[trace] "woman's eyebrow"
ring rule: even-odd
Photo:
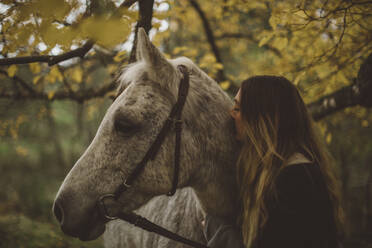
[[[241,103],[235,98],[234,99],[234,103],[238,105]]]

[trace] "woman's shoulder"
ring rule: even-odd
[[[315,162],[309,162],[298,163],[287,165],[280,170],[279,175],[286,174],[303,175],[308,175],[309,173],[313,173],[319,170],[319,165]]]
[[[274,206],[280,206],[282,210],[285,209],[290,212],[296,212],[307,211],[312,208],[316,208],[316,205],[323,197],[325,190],[321,183],[323,180],[320,172],[316,163],[300,163],[288,165],[280,171],[275,183],[275,196],[274,201],[278,203]]]
[[[291,197],[300,199],[306,197],[307,199],[320,197],[326,190],[324,186],[324,182],[323,177],[318,164],[313,162],[308,162],[304,163],[298,163],[289,165],[285,167],[280,171],[275,184],[276,190],[279,194],[284,195]]]
[[[319,165],[315,162],[310,160],[301,153],[295,153],[286,161],[284,167],[279,171],[278,180],[284,180],[290,182],[292,181],[301,183],[305,183],[313,180],[314,177],[321,177]]]
[[[320,170],[318,164],[314,162],[302,162],[304,163],[299,163],[291,164],[286,166],[282,169],[280,171],[277,180],[278,184],[291,184],[289,185],[294,186],[309,185],[315,183],[316,179],[321,176]]]

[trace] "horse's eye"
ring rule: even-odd
[[[121,133],[127,135],[133,134],[134,132],[138,131],[140,127],[139,125],[132,122],[128,120],[119,118],[117,119],[116,119],[114,123],[114,127],[116,131]]]

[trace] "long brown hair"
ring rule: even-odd
[[[253,244],[258,235],[260,230],[265,224],[267,220],[267,207],[265,201],[269,196],[275,193],[274,182],[280,171],[285,167],[287,159],[296,152],[300,152],[313,162],[318,165],[323,176],[333,208],[334,217],[339,233],[342,229],[343,213],[341,206],[339,186],[333,171],[331,158],[324,145],[314,128],[312,119],[296,87],[284,77],[272,76],[256,76],[243,81],[240,90],[240,111],[242,122],[242,149],[237,164],[237,177],[242,205],[242,211],[239,219],[245,244],[248,248]]]

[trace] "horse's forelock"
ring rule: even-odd
[[[142,84],[143,80],[144,81],[152,82],[162,86],[163,89],[170,92],[174,98],[177,96],[178,84],[177,82],[180,78],[180,76],[175,78],[174,75],[175,75],[174,71],[170,71],[168,78],[164,77],[160,79],[156,75],[157,71],[150,67],[149,64],[142,61],[138,61],[138,62],[130,64],[122,68],[117,79],[118,85],[116,93],[117,96],[121,94],[129,85],[133,83],[137,83]],[[177,65],[169,61],[173,65],[175,69]]]
[[[154,84],[154,90],[161,93],[165,97],[169,99],[171,104],[174,104],[177,98],[180,79],[181,79],[182,75],[180,71],[178,71],[178,77],[174,80],[173,75],[168,78],[164,78],[161,83],[156,77],[155,72],[149,65],[150,64],[140,61],[124,67],[119,78],[119,86],[117,90],[117,97],[127,88],[132,84],[142,85],[145,84]],[[185,57],[181,57],[167,61],[173,68],[177,68],[177,66],[182,65],[186,67],[190,76],[190,88],[185,107],[185,117],[187,116],[192,119],[196,118],[193,112],[201,106],[207,106],[210,93],[211,94],[224,94],[216,82],[211,78],[195,64],[189,59]]]
[[[130,64],[122,68],[120,72],[118,73],[120,74],[117,81],[118,81],[117,94],[118,95],[122,93],[131,83],[131,82],[136,80],[137,77],[143,73],[143,70],[141,65],[137,61],[137,63]]]

